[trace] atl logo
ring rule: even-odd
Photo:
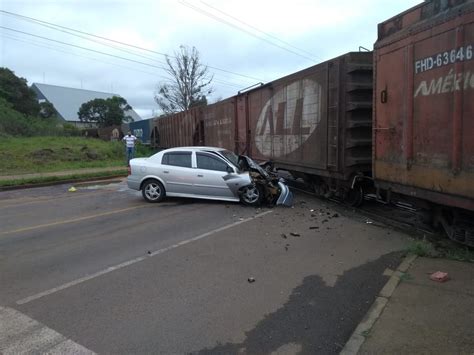
[[[271,157],[281,157],[290,154],[301,146],[310,136],[320,122],[321,114],[321,86],[313,80],[309,79],[304,79],[292,83],[280,89],[266,102],[261,111],[256,125],[255,142],[256,147],[264,156]]]

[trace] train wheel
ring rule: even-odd
[[[353,189],[350,189],[346,196],[344,200],[345,203],[353,207],[357,207],[361,205],[364,199],[364,193],[361,185],[357,184],[356,184]]]

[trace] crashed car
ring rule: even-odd
[[[179,147],[161,151],[147,158],[137,158],[130,160],[129,173],[127,180],[128,187],[141,192],[144,199],[148,202],[161,202],[166,196],[173,197],[184,197],[241,202],[247,205],[257,206],[263,203],[291,206],[293,197],[292,193],[282,179],[270,171],[264,169],[249,157],[245,156],[238,156],[229,150],[213,147]]]

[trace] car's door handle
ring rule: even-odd
[[[163,171],[163,173],[168,174],[170,172],[168,171]]]
[[[197,177],[203,177],[203,175],[199,174],[198,173]]]

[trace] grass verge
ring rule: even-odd
[[[62,171],[86,168],[108,167],[123,166],[125,163],[125,148],[122,142],[108,142],[93,138],[75,137],[8,137],[0,140],[0,175],[16,175],[32,173],[38,173]],[[153,151],[142,145],[137,145],[135,157],[144,157],[152,155]]]
[[[442,258],[459,261],[470,262],[474,262],[474,251],[473,249],[456,243],[446,239],[436,242],[431,242],[425,239],[421,240],[413,240],[408,246],[406,250],[408,253],[423,257]]]
[[[127,176],[127,169],[125,168],[122,170],[104,171],[100,172],[90,173],[80,173],[58,176],[35,177],[31,178],[22,179],[6,180],[0,180],[0,189],[7,189],[12,187],[16,187],[20,186],[25,187],[33,185],[44,185],[52,183],[61,182],[68,182],[77,181],[88,180],[96,178],[102,178],[123,176]]]

